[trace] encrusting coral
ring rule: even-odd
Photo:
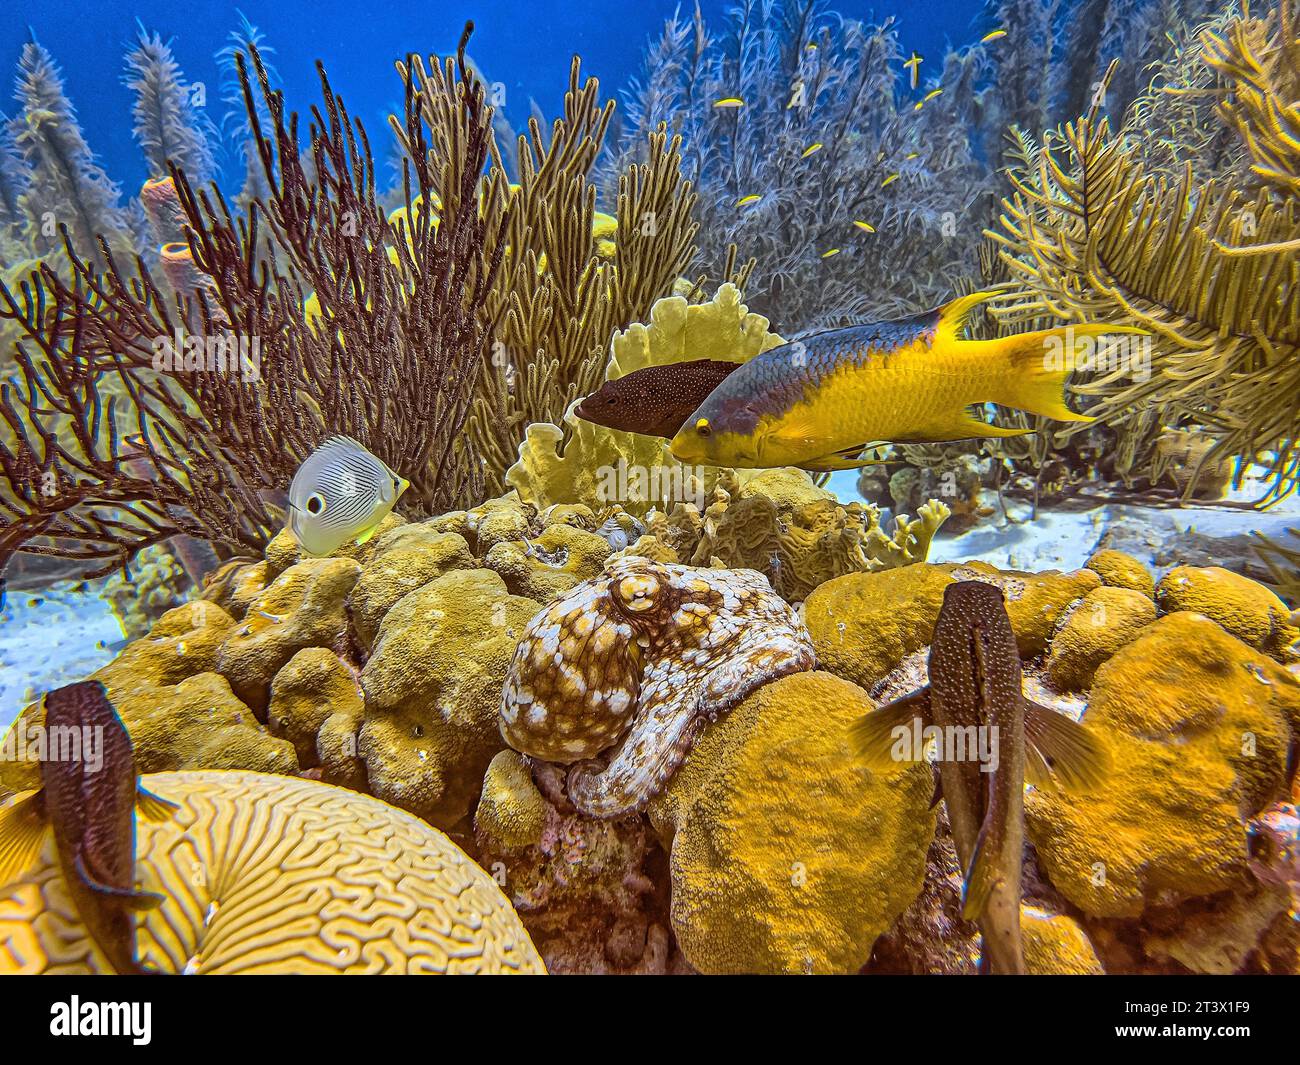
[[[141,918],[136,939],[141,960],[162,972],[178,974],[370,973],[447,974],[546,972],[515,911],[490,876],[441,833],[416,818],[368,796],[311,781],[245,772],[190,771],[144,775],[141,784],[179,806],[165,821],[136,820],[136,871],[144,890],[160,893],[164,901]],[[112,971],[81,921],[62,879],[51,833],[37,865],[0,890],[0,973],[103,973]]]
[[[912,763],[894,774],[872,774],[851,755],[845,735],[852,722],[873,707],[865,693],[852,684],[822,672],[804,672],[764,685],[703,734],[694,753],[649,811],[670,855],[673,930],[689,963],[704,973],[854,973],[867,962],[873,944],[920,892],[935,818],[928,806],[934,783],[926,766]]]
[[[1069,901],[1095,917],[1136,917],[1149,903],[1174,901],[1234,889],[1246,874],[1246,822],[1284,786],[1287,749],[1300,721],[1300,683],[1271,659],[1238,640],[1205,616],[1178,610],[1137,631],[1136,638],[1101,665],[1091,688],[1085,722],[1107,746],[1114,766],[1106,789],[1082,798],[1060,791],[1034,789],[1026,801],[1027,829],[1045,873]]]

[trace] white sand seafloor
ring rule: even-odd
[[[51,688],[82,679],[112,659],[125,636],[107,601],[92,588],[76,582],[62,582],[39,590],[9,590],[0,617],[0,734],[5,730],[23,708]]]
[[[957,536],[937,535],[928,559],[935,562],[983,560],[1000,568],[1031,571],[1078,568],[1106,540],[1143,560],[1160,576],[1172,563],[1160,559],[1171,548],[1196,543],[1205,564],[1232,563],[1250,550],[1252,531],[1286,543],[1286,529],[1300,527],[1300,497],[1294,496],[1263,512],[1208,506],[1161,508],[1127,505],[1106,505],[1076,512],[1041,509],[1037,519],[1029,522],[1025,503],[1009,503],[1013,522],[998,515]],[[107,602],[92,587],[64,582],[39,591],[10,591],[0,618],[0,733],[29,702],[47,690],[82,678],[112,659],[123,640],[123,633]],[[856,470],[834,474],[828,486],[844,502],[859,501]],[[1253,477],[1227,498],[1247,502],[1262,495],[1263,483]]]

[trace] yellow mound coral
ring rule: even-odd
[[[1051,571],[1028,573],[1017,571],[1001,571],[984,562],[973,562],[949,568],[950,575],[957,580],[984,580],[999,586],[1004,594],[1006,607],[1022,658],[1029,658],[1042,654],[1059,622],[1072,605],[1101,584],[1101,578],[1092,570],[1084,569],[1069,572]]]
[[[1284,662],[1300,657],[1300,632],[1290,621],[1290,610],[1278,596],[1265,586],[1232,571],[1218,567],[1179,566],[1169,571],[1156,588],[1156,599],[1163,612],[1187,610],[1204,614],[1246,643]]]
[[[1053,637],[1046,665],[1046,677],[1057,690],[1068,691],[1088,688],[1097,669],[1102,663],[1135,638],[1139,630],[1156,619],[1156,607],[1149,597],[1129,588],[1103,586],[1089,592],[1063,622]]]
[[[169,611],[156,623],[149,636],[130,644],[117,658],[91,675],[103,682],[132,739],[137,768],[143,772],[196,768],[237,768],[273,773],[294,773],[298,768],[292,744],[267,733],[248,706],[235,696],[226,678],[214,672],[218,650],[236,622],[216,604],[198,600]],[[35,762],[0,760],[0,787],[16,791],[39,786],[39,771]],[[13,725],[19,729],[42,724],[45,715],[40,702],[30,705]]]
[[[806,600],[801,614],[812,638],[819,666],[868,690],[899,666],[907,656],[929,645],[942,603],[945,587],[953,581],[946,566],[918,564],[877,572],[846,575],[817,587]]]
[[[669,850],[672,882],[671,921],[680,946],[691,965],[704,973],[852,973],[867,962],[873,944],[920,892],[935,819],[928,807],[933,785],[928,768],[917,765],[888,775],[869,772],[850,754],[847,729],[873,705],[858,687],[823,672],[796,674],[765,685],[705,732],[688,760],[650,808],[651,819]]]
[[[467,815],[492,756],[504,746],[498,730],[497,713],[508,668],[524,626],[541,608],[534,600],[511,595],[499,574],[487,569],[453,570],[402,598],[383,618],[372,653],[361,674],[367,712],[358,739],[372,793],[448,829]]]
[[[665,440],[608,429],[577,418],[573,412],[574,402],[565,413],[563,428],[546,422],[529,425],[517,459],[504,478],[524,499],[542,508],[557,503],[620,504],[630,513],[643,515],[651,508],[710,494],[719,471],[711,467],[685,467],[672,456]],[[785,341],[768,331],[766,318],[748,312],[735,286],[724,283],[709,303],[691,304],[680,296],[665,297],[652,306],[650,324],[635,324],[613,338],[605,378],[610,381],[647,366],[705,358],[742,362]]]
[[[535,845],[540,841],[546,822],[548,804],[535,785],[523,756],[507,748],[497,753],[493,758],[484,777],[482,794],[474,815],[476,829],[500,846],[508,849]]]
[[[353,558],[325,558],[303,560],[280,573],[250,603],[242,621],[231,630],[217,656],[217,670],[228,679],[237,695],[260,713],[266,709],[271,680],[296,652],[307,647],[320,646],[343,650],[348,640],[348,619],[344,604],[358,579],[362,568]]]
[[[1099,575],[1103,584],[1110,587],[1125,588],[1139,592],[1150,598],[1155,597],[1155,583],[1152,574],[1139,560],[1124,552],[1112,549],[1104,549],[1094,553],[1085,563],[1085,568],[1092,570]]]
[[[1067,916],[1050,913],[1032,906],[1022,905],[1021,918],[1022,947],[1027,972],[1032,975],[1104,975],[1104,970],[1089,940],[1077,921]]]
[[[197,974],[488,973],[543,973],[544,967],[515,911],[491,878],[441,833],[409,815],[372,798],[311,781],[244,772],[194,771],[146,775],[142,785],[179,805],[172,816],[160,824],[137,818],[136,871],[143,889],[162,894],[163,904],[142,914],[136,936],[142,961],[164,972]],[[100,973],[112,971],[83,926],[64,884],[51,836],[36,866],[0,892],[0,973]]]
[[[357,637],[364,648],[370,649],[385,613],[406,594],[453,569],[472,568],[477,564],[464,538],[458,534],[438,532],[425,523],[403,525],[387,535],[377,544],[374,557],[364,565],[348,599],[348,608]]]
[[[1097,671],[1084,721],[1109,749],[1113,766],[1105,788],[1086,794],[1033,788],[1026,800],[1027,831],[1048,877],[1069,901],[1091,915],[1106,917],[1138,916],[1149,901],[1169,902],[1225,890],[1237,885],[1246,868],[1246,821],[1282,790],[1290,731],[1300,719],[1300,682],[1267,657],[1246,645],[1203,616],[1179,611],[1150,624]]]
[[[483,556],[483,565],[501,575],[511,593],[544,603],[563,594],[583,581],[599,575],[611,550],[609,542],[597,534],[566,524],[558,523],[547,526],[537,537],[526,541],[504,542],[495,545]]]
[[[361,711],[362,701],[357,675],[329,649],[312,647],[298,651],[275,676],[271,684],[267,723],[269,730],[275,735],[284,737],[293,742],[300,766],[313,767],[319,763],[318,736],[326,721],[333,715]]]

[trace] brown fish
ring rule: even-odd
[[[176,806],[138,787],[130,738],[99,681],[84,681],[50,692],[45,696],[44,749],[41,762],[42,789],[25,794],[0,812],[0,886],[17,878],[37,860],[47,829],[52,829],[64,880],[90,935],[117,973],[144,974],[153,972],[137,959],[134,911],[158,906],[163,896],[137,890],[135,882],[135,809],[151,820],[165,820]]]
[[[929,650],[929,684],[869,714],[852,729],[858,750],[874,768],[921,757],[927,742],[937,741],[939,789],[944,799],[958,856],[967,873],[963,917],[977,921],[983,935],[985,972],[1024,973],[1020,931],[1021,871],[1023,843],[1023,783],[1049,787],[1056,779],[1071,788],[1097,785],[1105,774],[1106,752],[1081,724],[1023,697],[1021,663],[1001,590],[987,582],[965,581],[948,585]]]
[[[742,364],[709,359],[646,367],[607,383],[579,403],[575,411],[579,418],[613,429],[672,440],[686,420],[704,401],[716,387]]]

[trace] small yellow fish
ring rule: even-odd
[[[911,88],[916,89],[918,82],[919,68],[924,58],[916,52],[913,51],[908,59],[902,64],[909,69]]]
[[[905,158],[908,162],[919,157],[919,152],[914,151],[906,155]]]
[[[737,207],[743,207],[758,202],[763,198],[761,194],[750,194],[740,198],[735,205]]]
[[[839,254],[840,250],[839,248],[832,248],[821,254],[821,258],[826,259]]]
[[[870,233],[876,233],[875,227],[866,221],[858,220],[854,220],[853,225],[865,232]]]
[[[745,106],[744,100],[737,97],[730,97],[720,99],[714,102],[713,107],[718,108],[739,108]]]
[[[984,403],[994,403],[1061,421],[1086,422],[1093,420],[1070,409],[1063,398],[1071,360],[1054,357],[1062,348],[1087,338],[1144,332],[1136,328],[1095,323],[1013,335],[990,340],[967,340],[962,336],[967,318],[994,292],[977,292],[926,312],[888,322],[862,324],[815,334],[761,353],[728,375],[686,421],[671,443],[672,454],[683,462],[738,468],[798,467],[818,471],[857,468],[877,460],[860,458],[864,449],[885,442],[930,442],[1025,435],[1033,430],[992,425],[980,418]]]
[[[941,88],[936,88],[928,93],[923,99],[921,103],[927,102],[942,94],[944,90]]]
[[[801,155],[801,159],[805,159],[809,157],[822,149],[824,145],[820,142],[816,142],[809,146]]]
[[[347,542],[366,543],[410,484],[356,441],[344,436],[334,436],[313,451],[297,470],[289,488],[290,530],[305,553],[317,557],[329,555]]]
[[[981,43],[987,43],[1001,38],[1007,36],[1007,31],[1002,29],[998,29],[987,34],[981,39]]]
[[[897,172],[893,172],[882,182],[881,189],[887,187],[899,178],[900,174]]]

